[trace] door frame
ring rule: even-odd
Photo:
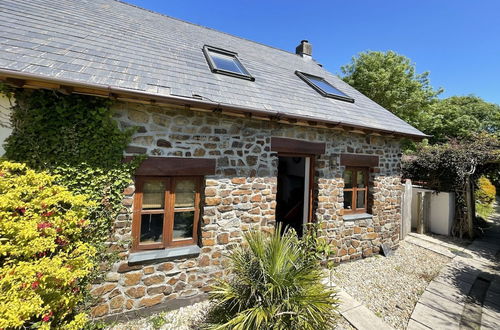
[[[308,199],[307,203],[308,209],[306,222],[303,224],[314,222],[313,216],[314,196],[314,188],[315,166],[315,159],[316,155],[314,154],[295,153],[287,152],[278,152],[277,154],[279,162],[279,157],[299,157],[309,159],[309,173],[304,173],[305,176],[308,175],[309,179],[307,183],[309,201]],[[304,199],[304,206],[306,201]],[[305,189],[304,192],[305,195]],[[279,171],[278,174],[279,176]]]

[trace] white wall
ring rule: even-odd
[[[417,218],[417,192],[431,192],[430,207],[429,229],[431,233],[443,235],[450,235],[455,215],[455,198],[454,193],[444,192],[436,193],[435,191],[419,188],[413,185],[412,194],[412,208],[411,222],[412,228],[416,228]]]
[[[10,127],[10,110],[11,104],[8,98],[4,95],[0,93],[0,156],[2,156],[5,152],[3,145],[6,138],[11,134],[12,130]]]

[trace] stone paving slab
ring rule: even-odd
[[[500,329],[500,263],[497,256],[500,250],[500,211],[493,218],[492,227],[485,231],[485,235],[471,243],[468,247],[453,247],[446,243],[435,242],[435,239],[424,235],[413,234],[408,238],[410,242],[436,252],[440,251],[446,254],[443,249],[461,251],[465,253],[454,256],[452,260],[428,286],[415,307],[407,328],[418,330],[427,327],[433,329],[480,329]],[[473,296],[483,301],[482,305],[474,303]],[[479,280],[490,281],[489,285]]]
[[[341,314],[345,317],[352,326],[359,330],[371,330],[375,329],[380,330],[392,330],[393,328],[388,325],[371,311],[366,307],[362,305],[350,309]]]
[[[337,292],[337,296],[340,300],[339,312],[342,314],[342,313],[354,308],[357,307],[361,306],[362,304],[353,298],[348,294],[344,291]]]
[[[434,293],[430,291],[426,291],[419,299],[419,303],[427,306],[454,319],[459,319],[462,314],[463,310],[464,310],[465,302],[456,302],[448,299],[440,295]]]
[[[453,260],[452,262],[442,269],[438,276],[434,279],[442,283],[447,283],[451,284],[457,281],[465,282],[472,285],[477,277],[480,273],[480,271],[465,264],[459,261]]]
[[[341,289],[333,283],[326,277],[322,280],[324,284],[329,285],[335,288],[337,292],[337,297],[339,300],[339,313],[355,328],[359,330],[371,330],[375,329],[380,330],[394,330],[394,329],[377,316],[360,302],[355,299],[345,291]]]
[[[409,330],[425,330],[432,329],[412,319],[410,319],[406,329]]]
[[[418,302],[412,314],[412,319],[432,329],[451,330],[459,330],[460,315],[454,318],[447,315],[439,311]]]
[[[454,244],[448,243],[428,235],[415,233],[409,233],[408,235],[424,241],[444,247],[448,249],[451,249],[459,251],[463,251],[467,248],[466,247],[458,246]]]
[[[500,327],[500,313],[498,312],[492,311],[487,308],[483,307],[483,311],[481,321],[481,325],[480,329],[489,330],[498,330]]]
[[[449,249],[440,245],[420,239],[420,238],[409,236],[405,237],[405,241],[409,242],[416,245],[424,248],[434,252],[445,256],[450,258],[454,258],[456,255],[452,253]]]
[[[425,290],[436,294],[451,301],[455,301],[460,303],[464,303],[467,298],[468,291],[463,290],[459,287],[454,285],[449,285],[441,283],[436,281],[432,281]],[[469,283],[465,283],[470,285]],[[469,289],[470,292],[470,286]],[[464,283],[466,282],[461,282]]]

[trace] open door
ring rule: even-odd
[[[311,220],[310,218],[312,213],[311,208],[312,189],[311,184],[311,174],[312,170],[311,157],[303,156],[279,156],[278,175],[276,217],[277,222],[282,224],[282,228],[289,227],[294,228],[300,237],[302,236],[304,224]]]

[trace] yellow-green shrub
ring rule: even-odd
[[[496,189],[489,179],[484,176],[481,176],[478,181],[478,188],[476,191],[476,201],[484,205],[489,205],[493,203],[495,199],[496,193]]]
[[[76,310],[83,297],[82,282],[94,269],[95,248],[83,240],[86,231],[88,211],[96,206],[83,195],[75,195],[63,187],[54,184],[55,177],[43,172],[38,173],[21,164],[2,161],[0,165],[0,328],[15,328],[28,327],[78,329],[86,323],[86,315]]]

